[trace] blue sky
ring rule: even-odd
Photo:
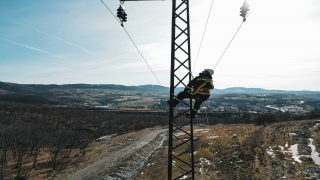
[[[120,25],[100,0],[91,1],[79,0],[48,0],[44,1],[34,0],[23,1],[19,0],[1,0],[0,5],[0,81],[27,84],[71,84],[75,83],[136,85],[151,84],[159,84],[138,52]],[[221,89],[232,87],[253,87],[269,89],[294,90],[311,90],[320,91],[320,0],[273,0],[265,1],[261,0],[249,1],[252,12],[240,30],[225,54],[215,69],[213,80],[216,88]],[[169,86],[170,81],[171,1],[156,1],[154,2],[125,2],[124,6],[128,15],[128,22],[124,25],[162,85]],[[213,68],[242,22],[239,11],[244,0],[214,0],[212,10],[200,52],[193,72],[196,75],[205,68]],[[192,68],[195,61],[211,4],[211,0],[190,1]],[[115,13],[119,5],[119,0],[104,0],[105,4]]]

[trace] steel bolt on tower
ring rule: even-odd
[[[180,110],[174,107],[170,103],[169,118],[169,128],[168,163],[168,180],[183,178],[186,179],[195,179],[194,172],[193,126],[193,121],[192,117],[184,118],[183,114],[187,112],[191,113],[192,104],[192,100],[190,97],[189,102],[180,102],[187,107],[186,110]],[[175,95],[175,89],[180,85],[186,86],[186,84],[190,81],[192,76],[191,71],[191,59],[190,36],[189,11],[189,0],[172,0],[172,28],[171,51],[171,62],[170,85],[170,102],[173,102]],[[158,0],[122,0],[119,2],[132,1],[160,1]]]

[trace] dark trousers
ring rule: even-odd
[[[195,94],[195,95],[190,94],[190,92],[183,91],[178,94],[176,99],[174,99],[173,105],[175,106],[181,101],[186,98],[191,98],[195,100],[195,102],[193,108],[191,112],[191,115],[195,115],[198,111],[200,108],[201,104],[207,100],[210,96],[210,95]]]

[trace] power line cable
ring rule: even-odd
[[[192,71],[194,71],[196,65],[197,59],[198,61],[198,57],[202,44],[203,40],[206,30],[207,26],[210,16],[214,0],[212,0],[211,6],[209,12],[206,23],[202,37],[198,51],[196,58],[196,60],[193,68]]]
[[[151,68],[142,54],[138,48],[129,34],[125,28],[123,27],[128,36],[131,40],[134,45],[143,59],[147,65],[154,76],[160,85],[162,86],[160,82],[154,73]]]
[[[244,22],[242,22],[240,26],[236,32],[231,40],[226,48],[223,53],[220,57],[214,68],[214,70],[222,58],[225,53],[232,42],[234,38],[235,37],[242,26]]]
[[[219,59],[214,68],[215,69],[218,64],[227,50],[230,45],[235,37],[242,26],[244,22],[245,21],[243,21],[238,29],[231,40],[228,45]],[[247,19],[252,12],[253,10],[248,14],[249,15],[245,18]]]
[[[109,11],[118,22],[120,23],[119,19],[115,16],[109,8],[103,1],[103,0],[100,1],[104,4],[104,5]]]
[[[139,53],[142,58],[145,62],[152,73],[158,82],[160,86],[162,86],[159,80],[156,76],[155,74],[149,65],[139,49],[138,48],[134,41],[133,40],[124,26],[123,27],[123,28],[130,39]],[[103,2],[103,0],[100,1],[104,4],[104,5],[109,11],[117,21],[121,24],[121,23],[118,18],[114,15],[107,5]]]

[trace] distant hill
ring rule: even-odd
[[[320,91],[306,91],[308,90],[300,91],[294,91],[276,90],[268,90],[260,88],[254,88],[236,87],[231,87],[233,88],[228,88],[221,90],[219,90],[217,89],[212,92],[212,94],[293,94],[299,96],[316,99],[320,99]]]
[[[114,90],[129,91],[133,91],[148,92],[163,93],[167,93],[169,92],[169,88],[167,87],[156,85],[147,85],[133,86],[129,86],[110,84],[91,84],[93,85],[85,84],[68,84],[70,85],[65,85],[66,87],[75,88],[81,88],[100,89],[107,89]]]
[[[165,93],[169,92],[169,88],[157,85],[147,85],[133,86],[129,86],[110,84],[76,84],[56,85],[52,84],[48,85],[36,84],[18,84],[12,83],[0,82],[0,95],[6,92],[19,93],[34,94],[38,94],[49,93],[48,91],[55,89],[107,89],[112,90],[131,91],[152,92],[161,93]]]
[[[46,103],[55,104],[62,101],[66,103],[67,101],[73,102],[77,101],[77,97],[72,95],[76,94],[80,89],[83,92],[90,90],[90,91],[99,90],[124,91],[146,92],[155,93],[168,94],[171,88],[157,85],[123,86],[125,85],[107,84],[71,84],[59,85],[51,84],[47,85],[37,84],[18,84],[14,83],[0,82],[0,101],[26,102],[31,103]],[[320,99],[320,91],[294,91],[272,90],[268,90],[260,88],[231,87],[233,88],[219,89],[214,89],[211,93],[216,95],[221,94],[292,94],[304,97],[312,98],[316,99]],[[175,93],[183,90],[183,88],[177,88]],[[57,95],[60,97],[57,100]]]

